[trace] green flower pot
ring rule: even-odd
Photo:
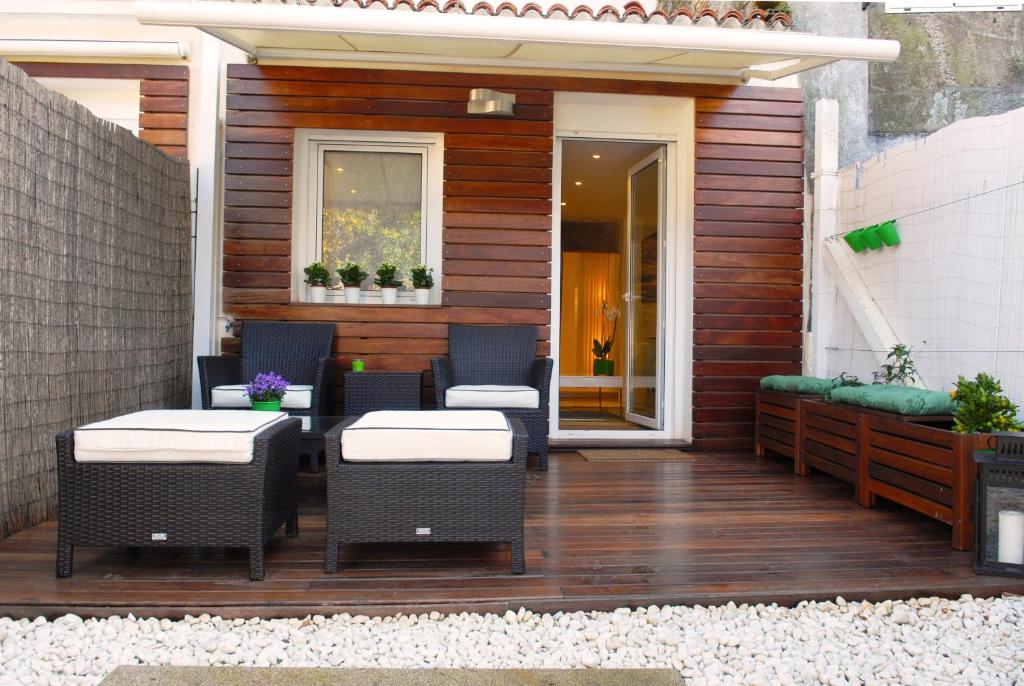
[[[881,249],[883,245],[882,239],[878,233],[878,225],[875,225],[861,230],[862,237],[867,247],[873,250]]]
[[[889,220],[877,226],[876,231],[881,241],[887,246],[891,247],[899,245],[901,241],[895,220]]]
[[[281,410],[281,399],[276,400],[266,401],[251,401],[252,410],[278,412]]]
[[[593,362],[593,374],[596,376],[612,376],[614,373],[614,361],[606,359],[595,359]]]
[[[863,233],[863,229],[858,229],[853,231],[849,232],[844,235],[844,239],[851,249],[858,253],[863,252],[867,247],[864,240]]]

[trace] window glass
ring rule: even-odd
[[[332,275],[347,261],[357,262],[372,276],[381,262],[391,262],[398,266],[400,277],[407,288],[411,286],[410,268],[424,261],[422,251],[423,155],[416,153],[343,150],[327,150],[323,152],[322,243],[322,260]],[[369,277],[363,284],[364,289],[376,289]]]

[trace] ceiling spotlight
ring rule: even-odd
[[[350,190],[351,195],[352,194],[355,194],[357,192],[354,188]]]
[[[582,186],[583,184],[583,182],[579,180],[578,180],[574,182],[574,185],[578,186]]]
[[[602,155],[594,153],[592,156],[593,159],[600,159]]]
[[[562,207],[563,206],[566,206],[567,204],[568,203],[564,202],[564,201],[560,203]]]
[[[336,171],[340,173],[344,172],[344,168],[339,166],[340,167],[336,167]]]

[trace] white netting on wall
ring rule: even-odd
[[[948,390],[959,373],[971,377],[984,370],[1002,380],[1005,390],[1018,403],[1024,402],[1024,109],[996,116],[963,120],[923,139],[893,148],[867,162],[840,170],[839,233],[895,218],[903,244],[851,255],[870,292],[901,341],[911,346],[924,383],[930,389]],[[868,380],[877,363],[844,301],[836,297],[828,363],[832,375],[847,371]]]

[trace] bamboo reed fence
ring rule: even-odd
[[[122,128],[97,118],[79,104],[45,88],[13,66],[0,59],[0,538],[56,515],[54,434],[84,423],[141,409],[188,406],[191,380],[192,323],[189,172],[187,162],[169,157]]]

